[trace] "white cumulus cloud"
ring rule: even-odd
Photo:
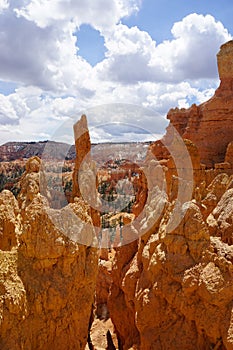
[[[0,124],[4,125],[8,125],[17,124],[19,120],[19,119],[13,105],[12,104],[9,98],[9,97],[0,94]]]
[[[0,0],[0,51],[0,81],[15,82],[18,86],[15,91],[7,96],[0,94],[0,121],[1,143],[15,139],[26,140],[38,140],[44,137],[51,139],[57,128],[74,115],[78,119],[82,111],[87,112],[90,126],[118,121],[130,124],[136,123],[139,127],[160,132],[160,128],[155,121],[155,115],[165,116],[171,107],[190,105],[194,101],[199,103],[208,99],[213,93],[218,83],[216,56],[220,45],[231,38],[225,27],[209,15],[190,14],[172,26],[171,30],[173,38],[157,45],[148,33],[135,26],[130,28],[119,21],[123,18],[139,10],[140,0],[69,0],[65,1],[59,0],[13,0],[9,2]],[[105,58],[94,67],[78,54],[79,42],[75,34],[82,23],[88,23],[103,36],[106,49]],[[134,113],[126,113],[120,117],[100,108],[101,113],[90,113],[90,107],[116,103],[129,104],[151,109],[153,113],[135,118]],[[95,140],[104,136],[109,140],[114,136],[114,130],[106,130],[102,127],[95,131]],[[128,130],[122,134],[140,138],[140,131],[131,132]]]
[[[193,79],[209,78],[216,79],[217,75],[216,55],[221,44],[231,39],[231,36],[221,23],[216,21],[213,16],[207,15],[190,14],[181,21],[174,24],[171,31],[173,35],[173,40],[167,40],[156,46],[156,42],[152,40],[149,34],[140,30],[136,27],[130,28],[125,25],[120,24],[115,26],[113,32],[105,37],[105,45],[108,50],[106,54],[106,59],[97,65],[98,74],[106,79],[120,82],[126,84],[134,84],[138,81],[165,82],[180,82],[184,80]]]
[[[9,7],[9,5],[8,0],[0,0],[0,14]]]
[[[208,15],[199,15],[194,13],[187,16],[180,22],[175,23],[171,31],[174,37],[174,41],[166,42],[157,48],[160,57],[164,57],[165,65],[167,61],[170,68],[170,72],[174,79],[188,79],[213,78],[217,77],[216,55],[221,44],[231,39],[231,36],[221,23],[215,20],[214,16]],[[151,65],[156,64],[156,56],[154,60],[152,59]]]
[[[78,25],[85,23],[89,24],[98,29],[108,28],[118,23],[120,19],[138,11],[140,6],[140,0],[94,0],[69,0],[65,1],[59,0],[32,0],[25,6],[18,6],[14,9],[18,16],[22,16],[31,21],[34,21],[38,26],[43,27],[49,26],[58,21],[67,21],[73,20]]]

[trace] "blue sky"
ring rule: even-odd
[[[130,27],[136,26],[142,30],[148,32],[153,39],[158,43],[160,43],[164,40],[168,40],[172,38],[171,31],[172,25],[186,16],[191,13],[205,14],[211,14],[217,21],[221,21],[226,28],[233,34],[233,23],[232,19],[233,11],[233,2],[229,0],[224,0],[221,2],[217,0],[210,1],[194,0],[186,1],[188,0],[159,0],[155,1],[151,0],[143,0],[139,9],[141,10],[129,17],[122,19],[122,23]],[[82,25],[77,33],[79,49],[79,54],[86,59],[93,65],[101,61],[104,57],[105,50],[104,43],[104,39],[97,30],[86,24]]]
[[[100,34],[98,31],[93,28],[88,24],[83,24],[80,28],[75,34],[77,37],[77,44],[79,49],[78,54],[84,58],[93,66],[100,62],[104,59],[105,55],[105,52],[104,39]]]
[[[216,0],[172,0],[174,1],[166,0],[144,0],[138,13],[123,21],[125,23],[130,26],[136,25],[141,29],[149,32],[153,39],[154,39],[158,42],[171,38],[171,28],[174,22],[179,21],[190,13],[206,14],[210,14],[214,16],[216,20],[220,21],[231,31],[233,23],[232,24],[233,4],[231,0],[224,0],[220,1]]]
[[[78,119],[82,112],[86,112],[89,124],[92,129],[92,142],[141,140],[150,138],[150,133],[158,134],[165,125],[164,121],[158,127],[157,116],[163,121],[170,107],[187,107],[194,102],[199,104],[211,97],[219,83],[216,60],[216,55],[221,44],[231,39],[233,28],[232,18],[233,10],[233,3],[229,0],[218,1],[214,0],[88,0],[0,0],[0,143],[14,140],[23,141],[52,139],[57,137],[56,130],[61,130],[63,124]],[[72,130],[63,133],[59,132],[59,140],[72,142]],[[117,123],[128,123],[128,127],[111,128],[101,127],[102,124]],[[118,108],[114,109],[118,102],[125,106],[125,116],[117,115]],[[135,113],[129,112],[128,104],[134,106]],[[145,134],[140,131],[145,128]]]

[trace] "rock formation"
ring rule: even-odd
[[[106,255],[104,260],[102,255],[100,255],[98,274],[97,278],[96,291],[96,316],[101,319],[105,320],[109,318],[109,314],[107,304],[109,292],[110,287],[112,283],[112,275],[111,277],[112,269],[112,263],[110,259],[109,258],[108,253],[105,249],[104,251],[105,255]]]
[[[19,227],[20,223],[19,216],[19,209],[18,202],[10,191],[5,190],[0,193],[0,250],[5,251],[10,251],[13,247],[17,247],[18,243]]]
[[[73,198],[77,197],[82,198],[89,204],[90,210],[90,214],[92,218],[94,226],[98,229],[100,226],[100,217],[98,207],[99,205],[96,187],[97,187],[96,166],[94,162],[91,157],[91,144],[89,132],[87,124],[87,120],[85,115],[82,115],[81,119],[74,125],[74,132],[76,153],[75,166],[73,174]]]
[[[211,348],[220,349],[233,349],[233,320],[232,316],[233,284],[232,208],[232,188],[227,190],[219,199],[215,184],[220,181],[216,179],[206,191],[210,193],[215,193],[216,199],[216,206],[210,215],[205,220],[201,212],[201,203],[197,204],[195,200],[188,202],[177,208],[175,215],[180,221],[178,226],[170,232],[169,223],[174,204],[168,202],[165,206],[165,211],[153,231],[142,236],[138,243],[134,242],[121,248],[117,249],[112,273],[113,281],[110,291],[108,306],[122,349],[128,349],[133,346],[137,349],[207,349]],[[230,185],[232,179],[228,178],[226,188]]]
[[[188,109],[176,109],[169,112],[170,125],[164,139],[151,144],[147,165],[140,169],[137,197],[133,215],[125,215],[119,245],[108,261],[110,253],[105,249],[101,251],[99,271],[97,266],[98,262],[96,230],[99,226],[98,199],[96,188],[96,167],[90,155],[90,139],[85,115],[74,127],[77,157],[75,165],[73,194],[72,203],[59,210],[50,208],[49,199],[40,159],[35,157],[28,161],[25,174],[21,177],[21,191],[17,201],[9,191],[0,192],[0,348],[4,350],[64,349],[85,349],[94,299],[95,288],[97,293],[97,315],[106,319],[110,314],[118,340],[119,350],[158,350],[162,349],[177,350],[233,350],[233,134],[232,130],[233,112],[232,75],[233,41],[221,46],[218,56],[218,64],[221,83],[213,98],[199,106],[194,105]],[[190,163],[185,162],[175,134],[175,127],[183,138],[182,143],[190,157]],[[110,331],[106,329],[108,348],[114,348]],[[177,160],[172,156],[173,147],[178,147]],[[120,220],[116,215],[112,220]],[[193,177],[190,182],[190,171]]]
[[[194,104],[188,109],[171,109],[168,114],[168,118],[172,124],[184,138],[191,140],[198,148],[201,160],[207,167],[213,167],[214,164],[224,162],[227,148],[229,143],[232,141],[233,129],[233,68],[232,64],[233,58],[233,40],[221,46],[220,50],[217,56],[219,76],[221,82],[213,97],[208,101],[198,106]]]
[[[82,197],[79,183],[79,179],[81,167],[83,162],[89,163],[91,160],[91,146],[90,137],[87,124],[87,120],[85,115],[82,115],[81,119],[75,124],[74,125],[74,132],[75,142],[76,154],[75,167],[73,175],[73,196],[75,196]]]
[[[218,64],[221,83],[214,96],[208,101],[198,106],[194,105],[188,109],[176,109],[169,112],[170,125],[164,139],[151,144],[150,151],[158,160],[151,160],[148,152],[149,164],[144,173],[154,175],[148,177],[148,196],[146,206],[146,215],[137,225],[137,231],[143,233],[139,240],[117,249],[112,270],[112,283],[108,300],[108,307],[119,341],[119,349],[170,349],[201,350],[214,349],[233,350],[233,201],[232,157],[233,153],[233,98],[232,83],[233,41],[222,46],[218,55]],[[174,127],[178,130],[191,157],[194,185],[190,200],[180,203],[177,197],[178,189],[182,180],[178,175],[175,161],[165,146],[172,142]],[[163,205],[159,216],[154,220],[159,207],[159,203]],[[157,188],[157,195],[153,197],[150,190]],[[164,175],[166,186],[161,181],[161,171]]]
[[[80,199],[59,210],[49,208],[49,202],[40,192],[39,184],[41,177],[39,173],[41,162],[39,158],[35,157],[27,162],[26,171],[21,180],[21,192],[19,196],[19,206],[11,191],[1,191],[0,198],[1,213],[0,218],[1,227],[0,246],[0,298],[1,302],[0,313],[0,348],[4,350],[39,349],[58,349],[62,350],[73,349],[84,349],[86,344],[89,326],[89,321],[93,306],[98,264],[98,254],[96,249],[91,247],[95,234],[87,205]],[[80,237],[85,236],[86,245],[79,244]]]

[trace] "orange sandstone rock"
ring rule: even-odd
[[[214,96],[208,101],[199,106],[193,105],[188,109],[173,109],[169,111],[168,118],[172,124],[184,138],[190,139],[198,148],[200,154],[201,162],[205,164],[209,167],[213,166],[215,163],[219,163],[224,161],[228,144],[232,141],[233,137],[233,74],[232,70],[233,52],[233,40],[221,46],[221,47],[217,56],[218,64],[219,76],[221,83]]]
[[[9,190],[5,190],[0,193],[0,249],[3,251],[10,251],[13,247],[17,247],[18,243],[18,238],[20,221],[19,214],[19,208],[18,203],[13,194]]]
[[[85,115],[82,115],[81,119],[74,125],[74,129],[75,145],[76,153],[75,166],[73,174],[73,199],[76,197],[82,198],[88,203],[90,210],[90,214],[92,218],[94,226],[97,228],[100,227],[100,214],[98,208],[99,204],[97,192],[96,188],[97,186],[97,175],[95,162],[91,158],[91,144],[89,132],[87,124],[87,120]]]
[[[83,161],[89,163],[91,159],[91,146],[90,137],[87,124],[87,120],[85,115],[82,115],[81,119],[75,124],[74,125],[74,129],[75,145],[76,153],[75,166],[73,176],[73,196],[81,197],[82,196],[80,191],[79,180],[79,172]]]
[[[94,300],[98,262],[98,253],[96,249],[91,247],[95,234],[91,219],[88,213],[88,206],[80,199],[60,210],[50,209],[48,200],[39,193],[39,173],[40,161],[36,159],[30,159],[26,167],[27,171],[21,179],[22,190],[19,196],[21,209],[20,211],[16,199],[9,191],[3,191],[0,195],[1,214],[0,219],[1,228],[0,251],[0,348],[4,350],[13,349],[42,349],[56,349],[60,350],[75,349],[84,349],[87,341],[90,317]],[[78,244],[84,238],[86,245]]]
[[[176,208],[175,216],[180,219],[178,226],[170,232],[169,227],[173,205],[168,206],[166,211],[161,218],[158,228],[152,234],[141,237],[138,247],[134,246],[133,250],[126,246],[117,252],[113,268],[113,282],[109,299],[109,310],[123,349],[127,349],[134,344],[134,349],[208,349],[209,347],[227,349],[233,349],[232,324],[232,304],[233,292],[232,263],[233,251],[225,237],[211,237],[208,226],[204,219],[198,206],[193,201]],[[225,214],[221,222],[218,218],[218,209],[214,213],[214,220],[217,220],[216,229],[218,231],[221,225],[227,229],[226,223],[231,211],[229,199],[230,194],[226,194],[227,198],[221,197],[226,207]],[[130,325],[130,331],[125,325],[125,329],[122,324]],[[222,208],[224,204],[220,200],[219,204]],[[113,304],[115,299],[117,307]]]

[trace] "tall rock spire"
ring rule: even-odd
[[[73,125],[74,132],[76,153],[75,166],[73,174],[73,198],[78,197],[82,198],[90,207],[90,214],[92,218],[93,223],[96,228],[100,227],[100,212],[96,209],[98,205],[98,196],[96,188],[97,186],[96,165],[91,156],[91,142],[88,128],[86,115],[82,115],[80,120]]]
[[[84,160],[86,161],[84,162],[90,162],[91,158],[90,151],[91,153],[91,144],[89,132],[87,124],[87,120],[86,115],[82,115],[80,120],[74,124],[73,128],[74,130],[75,143],[76,153],[75,166],[73,176],[73,198],[76,197],[81,197],[81,195],[79,183],[79,177],[78,179],[80,168]]]

